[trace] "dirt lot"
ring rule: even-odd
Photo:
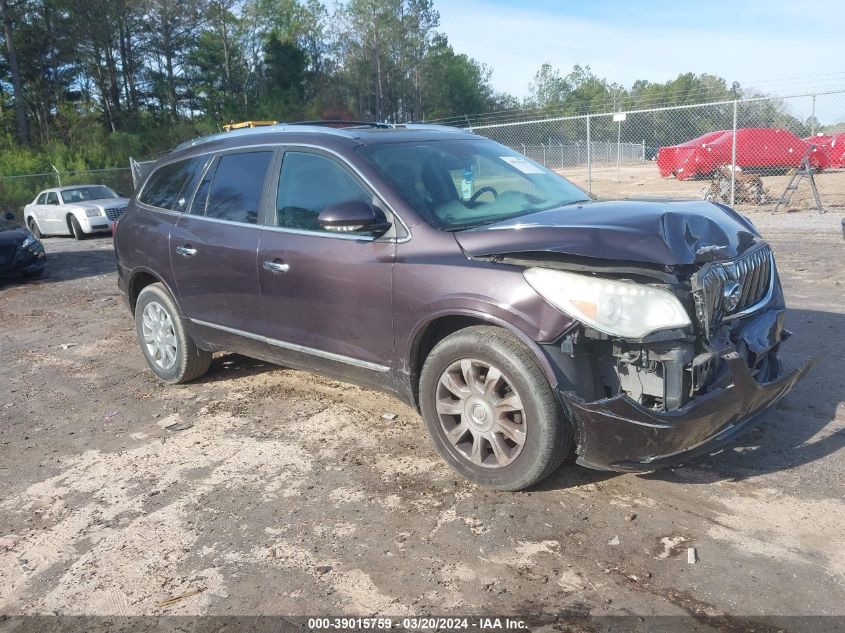
[[[615,167],[594,167],[592,171],[592,191],[603,197],[628,197],[649,196],[702,199],[711,182],[710,178],[679,181],[673,178],[661,178],[655,163],[649,161],[642,164],[624,165],[618,173]],[[815,180],[824,208],[828,211],[839,213],[845,208],[845,170],[828,170],[815,175]],[[790,173],[762,176],[761,180],[769,201],[763,206],[743,204],[737,206],[743,213],[771,212],[792,177]],[[793,194],[789,205],[782,206],[779,212],[798,211],[814,208],[814,201],[809,182],[805,179],[799,183],[798,188]],[[557,171],[583,187],[587,187],[587,169],[583,168]]]
[[[534,491],[514,494],[485,491],[458,479],[435,455],[416,412],[379,393],[230,355],[219,355],[207,377],[185,387],[162,386],[145,367],[135,340],[132,321],[118,297],[110,239],[47,239],[48,273],[41,281],[0,284],[0,535],[15,542],[0,545],[0,614],[321,614],[530,613],[692,615],[696,630],[745,630],[743,615],[845,614],[845,382],[842,360],[845,355],[844,249],[838,215],[805,213],[753,217],[775,248],[791,311],[788,325],[796,333],[786,346],[785,363],[790,369],[811,356],[822,356],[819,365],[777,408],[760,417],[758,427],[722,453],[672,470],[643,476],[607,474],[567,465]],[[687,547],[696,547],[698,562],[687,562]]]

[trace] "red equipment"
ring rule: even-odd
[[[656,161],[662,177],[673,175],[681,181],[699,176],[709,176],[722,165],[731,165],[732,158],[733,132],[729,130],[709,133],[680,145],[660,148]],[[782,169],[797,168],[810,144],[784,129],[764,128],[743,128],[736,131],[736,164],[743,169]],[[828,167],[830,161],[826,152],[818,147],[809,155],[811,166],[818,171]]]
[[[804,140],[809,143],[815,144],[819,148],[827,155],[829,162],[829,167],[834,168],[845,168],[845,132],[830,135],[820,134],[814,136],[806,137]]]

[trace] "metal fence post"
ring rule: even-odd
[[[811,126],[811,135],[815,137],[816,131],[816,96],[814,93],[812,96],[812,103]]]
[[[592,193],[592,176],[591,169],[592,165],[591,134],[590,116],[589,113],[586,117],[586,131],[587,153],[586,159],[587,163],[587,186],[588,192]]]
[[[62,186],[61,176],[59,171],[55,166],[51,164],[51,167],[55,173],[57,178],[58,184],[59,187],[63,187]]]
[[[541,143],[543,160],[543,165],[546,166],[546,145]]]
[[[618,123],[617,144],[617,177],[616,182],[619,183],[620,181],[621,157],[621,119]]]
[[[737,125],[737,121],[738,101],[734,99],[733,106],[732,142],[731,178],[730,199],[730,207],[735,207],[736,175]]]

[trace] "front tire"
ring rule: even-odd
[[[568,453],[572,443],[572,427],[563,416],[553,391],[531,352],[520,340],[501,328],[484,326],[462,329],[440,341],[425,360],[420,378],[420,402],[422,415],[435,446],[448,465],[466,478],[482,486],[511,491],[524,489],[546,477],[558,468]]]
[[[85,239],[86,234],[84,232],[79,222],[75,216],[71,215],[69,218],[69,223],[72,235],[77,240],[81,240]]]
[[[136,331],[142,352],[149,367],[162,381],[173,384],[185,383],[200,377],[206,373],[211,363],[211,353],[198,347],[185,330],[184,321],[173,299],[162,284],[156,283],[144,287],[137,299],[135,310]]]

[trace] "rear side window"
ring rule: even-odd
[[[226,154],[219,158],[209,187],[205,213],[206,217],[236,222],[255,224],[257,220],[264,182],[273,156],[273,151],[263,151],[234,154]],[[198,195],[204,192],[205,181],[200,187]],[[199,209],[193,208],[192,212],[196,213]]]
[[[286,152],[284,156],[276,203],[276,216],[277,226],[312,231],[323,231],[317,220],[319,213],[326,207],[332,204],[352,200],[359,200],[371,203],[373,198],[346,170],[333,160],[319,155],[300,152]]]
[[[36,204],[44,204],[46,203],[46,199],[47,193],[43,193],[39,195],[37,199]]]
[[[145,204],[164,209],[181,212],[185,211],[188,200],[199,171],[204,164],[205,158],[196,157],[162,166],[151,175],[139,197],[139,201]]]

